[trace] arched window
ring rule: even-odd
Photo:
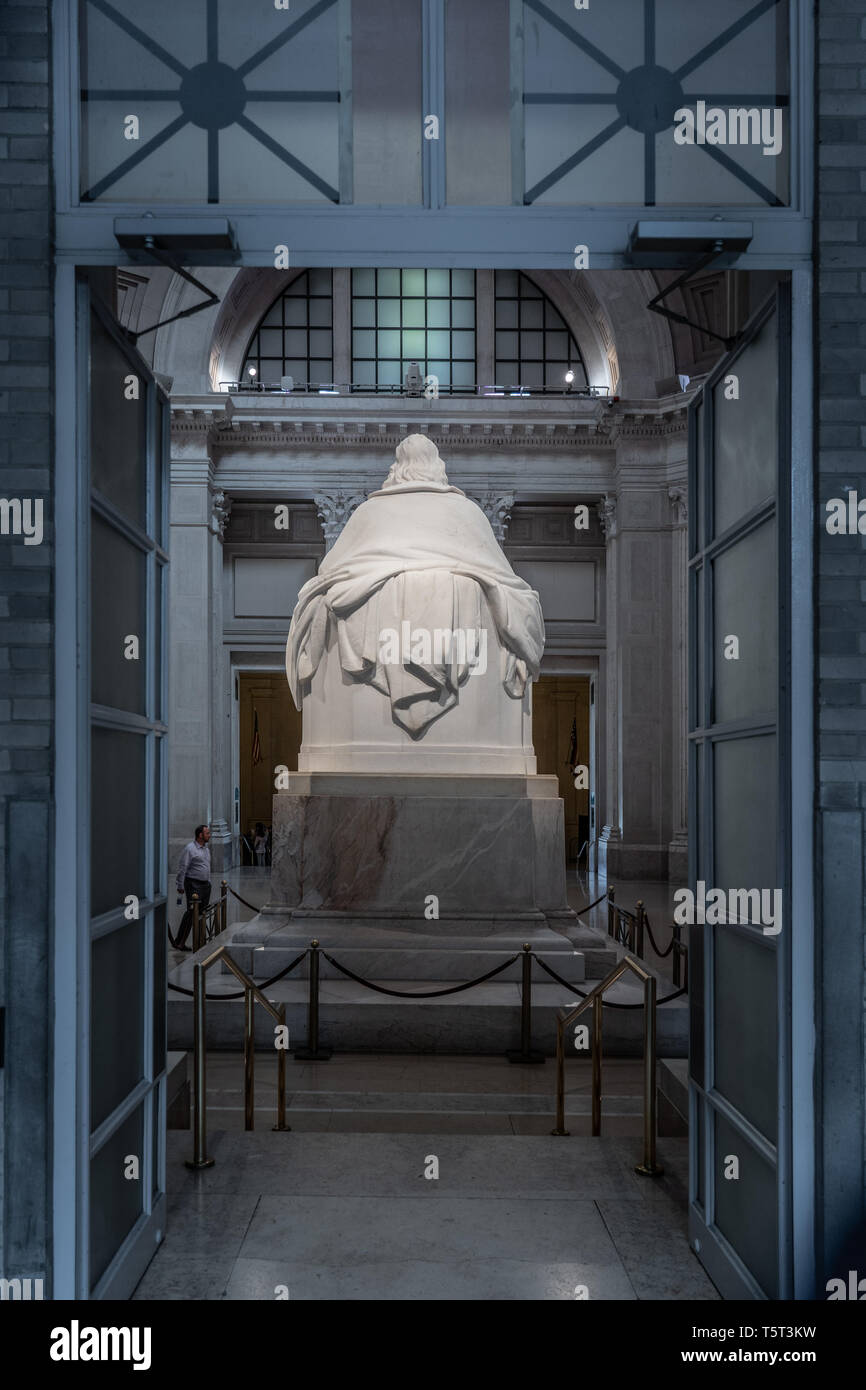
[[[415,363],[420,377],[411,389],[420,393],[427,378],[434,377],[442,394],[564,393],[585,390],[591,385],[579,346],[559,310],[528,274],[513,270],[359,268],[349,270],[310,269],[299,274],[271,305],[249,341],[240,375],[239,389],[315,391],[325,388],[362,393],[402,393]],[[334,320],[334,276],[340,310]]]
[[[528,276],[516,271],[495,271],[495,383],[505,389],[518,387],[533,391],[543,387],[552,390],[580,389],[589,386],[586,370],[576,341],[556,308]],[[573,373],[571,382],[566,378]]]
[[[476,379],[475,271],[458,269],[357,269],[352,272],[352,343],[353,381],[359,388],[400,389],[413,361],[417,363],[422,376],[435,375],[441,388],[473,391]]]
[[[313,269],[300,274],[273,303],[251,339],[244,360],[241,386],[279,389],[282,379],[291,377],[295,388],[329,386],[333,380],[332,273],[329,269]]]

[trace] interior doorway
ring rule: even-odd
[[[567,862],[586,861],[591,837],[591,793],[593,766],[591,743],[591,682],[589,677],[549,676],[540,678],[533,686],[532,733],[539,774],[556,774],[559,784],[559,794],[564,803],[565,827],[565,849]],[[574,769],[582,765],[588,769],[586,788],[576,788]]]
[[[283,672],[238,672],[239,742],[239,821],[241,864],[248,865],[270,861],[270,837],[275,766],[283,765],[290,771],[297,771],[302,734],[302,717],[295,707]],[[267,836],[267,847],[263,859],[256,857],[257,827],[263,827]]]

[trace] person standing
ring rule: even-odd
[[[208,906],[211,893],[211,863],[208,842],[211,834],[209,825],[200,825],[195,828],[194,839],[187,844],[183,851],[179,862],[176,881],[178,894],[185,893],[187,906],[179,927],[177,937],[174,943],[176,949],[187,950],[186,941],[194,923],[193,895],[198,894],[200,910]]]

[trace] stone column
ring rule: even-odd
[[[672,633],[671,709],[672,717],[672,819],[673,837],[669,845],[668,877],[673,883],[686,884],[688,874],[688,678],[687,667],[688,645],[688,503],[685,483],[670,486],[668,493],[673,515],[671,569],[672,611],[671,615]]]
[[[223,643],[224,615],[223,551],[225,530],[233,502],[223,491],[212,492],[211,557],[210,651],[211,659],[211,784],[210,811],[212,868],[215,873],[223,872],[232,866],[231,797],[231,693]]]
[[[618,635],[619,624],[617,499],[615,495],[606,495],[597,508],[606,545],[605,570],[606,614],[605,695],[605,804],[599,808],[599,820],[602,826],[598,841],[598,872],[601,877],[617,872],[616,851],[622,837],[621,810],[621,761],[620,682]]]
[[[172,423],[169,597],[169,866],[173,873],[181,848],[191,839],[195,825],[204,821],[212,826],[212,863],[215,872],[221,872],[228,829],[222,773],[224,769],[225,720],[220,718],[226,696],[219,673],[222,637],[222,549],[219,521],[225,514],[225,498],[215,520],[214,499],[220,500],[208,443],[209,416],[183,412]]]

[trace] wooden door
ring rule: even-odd
[[[590,767],[590,681],[588,677],[542,677],[533,686],[533,740],[539,774],[555,774],[559,782],[559,793],[564,802],[566,853],[567,860],[574,861],[589,835],[590,793],[586,790],[575,790],[573,767],[580,764]]]
[[[294,706],[285,676],[282,672],[245,672],[239,674],[240,798],[240,833],[252,846],[256,823],[260,822],[268,829],[271,825],[276,766],[282,764],[290,771],[297,771],[302,729],[301,715]],[[256,724],[258,728],[258,757],[254,748]],[[248,862],[242,839],[241,845],[243,862]]]

